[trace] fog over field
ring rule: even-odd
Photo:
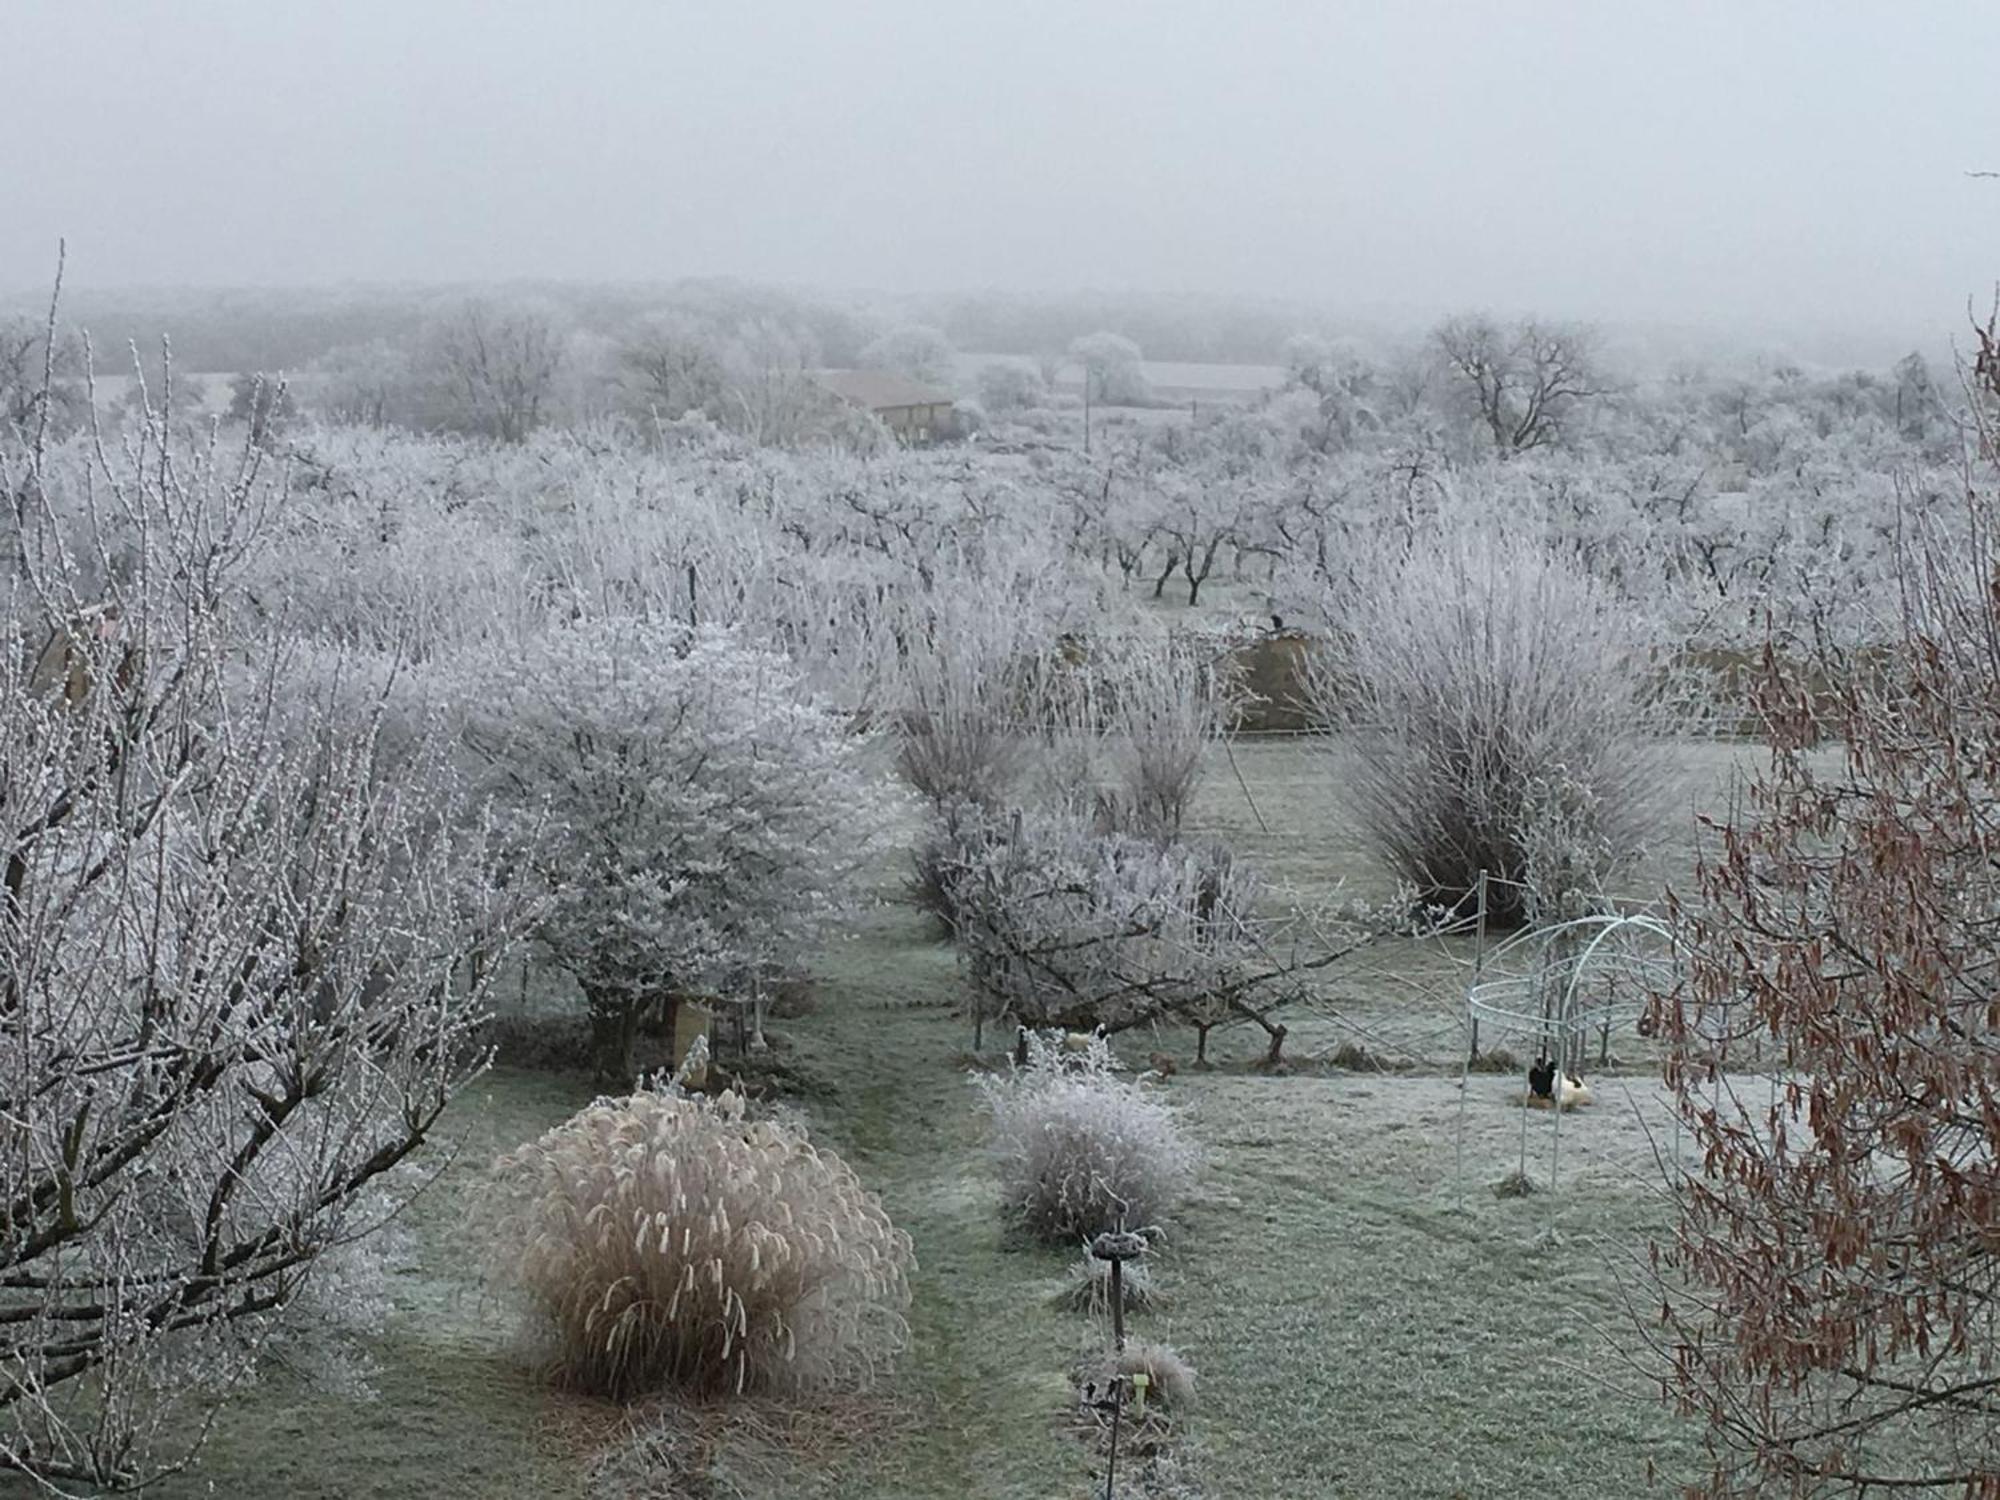
[[[1891,16],[1872,6],[1536,3],[1513,6],[1317,4],[709,5],[603,0],[572,8],[494,0],[264,5],[245,0],[14,0],[6,9],[8,138],[39,146],[11,153],[0,242],[0,287],[40,289],[66,234],[76,286],[672,280],[715,275],[879,292],[1135,290],[1301,300],[1350,317],[1421,324],[1458,306],[1814,343],[1859,359],[1938,336],[1991,277],[1982,252],[2000,221],[2000,184],[1964,175],[1998,166],[1987,66],[2000,40],[2000,17],[1978,0],[1930,3]]]
[[[1482,1500],[1494,1496],[2000,1500],[2000,113],[1994,4],[979,0],[0,0],[0,1500],[145,1492],[169,1500]]]

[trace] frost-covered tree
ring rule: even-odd
[[[71,337],[52,331],[47,322],[20,316],[0,318],[0,430],[31,437],[39,428],[58,436],[74,430],[85,419],[88,401],[82,378],[84,359],[79,341]]]
[[[1484,315],[1459,315],[1446,320],[1435,329],[1431,339],[1457,390],[1469,404],[1476,420],[1487,429],[1495,452],[1501,457],[1559,442],[1580,408],[1606,393],[1608,386],[1597,366],[1593,337],[1589,329],[1528,319],[1505,328]]]
[[[1187,588],[1187,603],[1192,607],[1200,603],[1201,590],[1225,558],[1235,560],[1260,546],[1259,530],[1266,495],[1255,466],[1223,462],[1192,463],[1164,475],[1157,490],[1158,506],[1154,520],[1154,562],[1160,569],[1154,580],[1153,596],[1158,599],[1177,571]]]
[[[896,767],[903,780],[940,811],[963,802],[993,811],[1005,808],[1028,761],[1032,726],[1040,714],[1039,671],[1054,641],[1035,635],[1040,622],[1033,610],[1007,608],[1008,601],[979,589],[966,589],[950,596],[900,601],[890,607],[899,640],[894,697],[898,733]]]
[[[306,403],[329,422],[358,427],[381,428],[396,425],[415,425],[419,419],[416,377],[410,351],[380,339],[364,344],[339,346],[324,354],[311,370],[305,392]]]
[[[1988,477],[1963,503],[1963,533],[1916,528],[1897,560],[1903,607],[1892,639],[1863,658],[1816,641],[1772,638],[1755,696],[1771,751],[1706,841],[1694,892],[1674,909],[1687,960],[1686,983],[1655,997],[1652,1017],[1666,1046],[1665,1079],[1697,1164],[1676,1184],[1674,1229],[1656,1244],[1637,1329],[1657,1353],[1662,1392],[1702,1424],[1712,1466],[1687,1493],[1706,1497],[2000,1494],[2000,1378],[1993,1361],[2000,1297],[1993,1271],[1994,1225],[2000,1214],[2000,1025],[1993,980],[2000,916],[1991,851],[2000,840],[2000,545]],[[2000,394],[1992,326],[1976,329],[1975,401]],[[1974,416],[1984,466],[2000,460],[2000,431]]]
[[[250,441],[260,445],[271,445],[281,438],[297,417],[297,404],[288,385],[281,379],[267,377],[260,373],[243,372],[232,378],[229,385],[230,397],[227,413],[230,420],[243,422],[248,429]]]
[[[144,410],[122,445],[21,446],[0,433],[0,488],[11,495],[9,576],[0,589],[0,1256],[0,1462],[54,1486],[125,1487],[186,1459],[207,1428],[202,1415],[241,1381],[331,1258],[341,1257],[398,1206],[397,1168],[426,1142],[456,1091],[481,1067],[482,968],[468,959],[501,951],[508,932],[457,789],[448,739],[415,719],[391,733],[384,702],[341,672],[300,671],[306,648],[274,631],[246,597],[243,580],[285,481],[255,444],[233,457],[181,446],[164,417]]]
[[[643,319],[619,345],[617,382],[630,409],[647,416],[673,421],[695,410],[719,416],[726,375],[718,341],[709,327],[688,314],[670,308]]]
[[[755,444],[790,447],[824,431],[833,408],[808,374],[820,358],[817,344],[808,333],[768,318],[745,322],[723,348],[724,387],[722,403],[722,422]]]
[[[1313,397],[1310,415],[1296,422],[1301,441],[1320,453],[1351,447],[1383,428],[1383,395],[1377,370],[1352,345],[1332,343],[1306,334],[1288,340],[1283,351],[1287,388]]]
[[[1117,1032],[1176,1020],[1194,1026],[1203,1060],[1210,1031],[1223,1024],[1256,1025],[1268,1040],[1267,1060],[1279,1062],[1288,1030],[1277,1015],[1308,992],[1309,976],[1338,963],[1387,929],[1381,913],[1332,909],[1263,914],[1270,893],[1257,875],[1218,844],[1165,843],[1126,834],[1062,808],[1000,820],[970,809],[938,826],[929,863],[973,987],[973,1012],[978,1026],[1004,1015],[1030,1026]]]
[[[628,1078],[637,1023],[645,1010],[688,990],[711,990],[750,1000],[764,980],[802,965],[829,927],[856,904],[856,874],[878,847],[889,805],[860,738],[840,716],[808,694],[785,658],[744,644],[727,629],[603,618],[551,628],[484,673],[472,692],[467,739],[484,767],[521,873],[550,896],[537,936],[585,994],[602,1074]]]
[[[1122,335],[1106,331],[1080,337],[1069,345],[1069,358],[1083,367],[1087,398],[1096,403],[1118,405],[1140,405],[1150,400],[1150,390],[1143,369],[1143,356],[1139,345]]]
[[[1115,570],[1123,589],[1147,572],[1156,552],[1159,499],[1152,481],[1152,460],[1144,451],[1122,445],[1102,444],[1090,455],[1071,448],[1037,455],[1037,479],[1062,507],[1068,550],[1072,558],[1089,558],[1099,569]]]
[[[977,377],[978,398],[989,413],[999,415],[1046,406],[1048,399],[1048,386],[1038,369],[1030,363],[1013,360],[995,360],[981,367]]]
[[[859,356],[861,367],[896,372],[923,383],[950,391],[955,383],[955,369],[952,345],[941,330],[927,325],[906,325],[887,332],[864,347]]]
[[[1194,641],[1130,643],[1111,653],[1109,680],[1105,693],[1114,742],[1113,755],[1122,785],[1123,821],[1137,831],[1164,843],[1178,839],[1207,761],[1220,742],[1234,707],[1235,685],[1226,663]]]
[[[519,442],[550,418],[569,341],[564,318],[555,308],[534,302],[500,303],[473,297],[447,308],[432,318],[421,339],[418,368],[432,420],[443,426],[482,433],[505,442]]]

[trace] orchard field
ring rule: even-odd
[[[2000,7],[1646,4],[833,4],[18,0],[0,7],[0,500],[0,1500],[2000,1500],[2000,160],[1993,144]]]
[[[1518,1075],[1472,1074],[1462,1184],[1455,1163],[1464,973],[1423,943],[1368,955],[1325,987],[1341,1016],[1426,1054],[1391,1072],[1353,1071],[1323,1060],[1357,1031],[1326,1015],[1303,1017],[1287,1047],[1296,1067],[1282,1078],[1258,1072],[1259,1039],[1239,1029],[1217,1034],[1213,1072],[1181,1071],[1164,1087],[1206,1153],[1201,1186],[1186,1220],[1159,1253],[1170,1304],[1133,1326],[1172,1340],[1198,1368],[1201,1393],[1173,1468],[1133,1494],[1477,1496],[1530,1486],[1556,1472],[1575,1476],[1573,1493],[1624,1495],[1692,1467],[1692,1438],[1635,1376],[1617,1288],[1630,1258],[1665,1221],[1648,1132],[1669,1130],[1651,1070],[1633,1066],[1600,1083],[1601,1105],[1568,1119],[1561,1192],[1501,1200],[1492,1188],[1515,1168],[1521,1145]],[[905,901],[902,857],[886,859],[859,930],[828,947],[814,1014],[773,1023],[773,1045],[804,1074],[799,1091],[816,1135],[854,1162],[917,1242],[913,1342],[905,1367],[881,1392],[797,1410],[784,1403],[660,1419],[537,1390],[506,1320],[482,1292],[462,1219],[496,1152],[557,1122],[595,1092],[588,1075],[499,1068],[472,1084],[459,1111],[453,1163],[414,1208],[390,1278],[395,1310],[370,1348],[372,1397],[328,1399],[277,1374],[228,1408],[201,1465],[161,1494],[282,1492],[307,1497],[443,1494],[1045,1497],[1102,1493],[1102,1460],[1066,1430],[1069,1367],[1102,1327],[1051,1306],[1073,1255],[1018,1246],[1004,1230],[967,1074],[963,982],[951,950]],[[1301,884],[1386,886],[1329,795],[1333,756],[1319,743],[1266,738],[1233,747],[1250,794],[1280,830],[1264,833],[1225,763],[1208,768],[1194,822]],[[1748,748],[1696,743],[1682,747],[1695,797],[1711,807]],[[1691,821],[1647,868],[1646,877],[1685,878]],[[672,1458],[620,1459],[657,1422]],[[1545,1171],[1549,1117],[1530,1117],[1531,1170]],[[1120,1049],[1192,1053],[1184,1029]],[[662,1487],[623,1489],[652,1461]]]
[[[962,367],[940,329],[706,287],[642,316],[518,299],[436,297],[393,336],[313,351],[296,382],[173,378],[165,361],[95,395],[64,329],[1,383],[0,490],[13,497],[0,699],[0,1169],[0,1454],[19,1492],[296,1495],[1029,1497],[1102,1495],[1116,1423],[1123,1496],[1749,1493],[1815,1466],[1859,1484],[1986,1441],[1958,1404],[1982,1307],[1909,1289],[1907,1258],[1846,1283],[1809,1274],[1867,1222],[1911,1222],[1947,1262],[1967,1218],[1972,1047],[1905,1050],[1882,1039],[1964,1028],[1984,970],[1982,657],[1992,533],[1974,489],[1992,394],[1908,358],[1886,371],[1613,372],[1587,328],[1465,315],[1387,351],[1306,333],[1211,405],[1113,331]],[[818,367],[831,344],[905,382],[973,382],[921,443],[831,396]],[[1115,1343],[1085,1243],[1137,1257],[1128,1347]],[[1529,986],[1515,1019],[1468,1034],[1468,986],[1503,975]],[[1788,1174],[1836,1117],[1851,1175]],[[1868,1088],[1920,1059],[1940,1070],[1888,1098]],[[696,1006],[714,1013],[709,1056],[682,1049]]]

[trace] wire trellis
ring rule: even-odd
[[[1673,930],[1651,911],[1612,908],[1518,932],[1488,949],[1485,919],[1489,876],[1481,871],[1477,891],[1477,946],[1466,996],[1467,1047],[1462,1059],[1455,1153],[1456,1175],[1462,1193],[1466,1120],[1470,1075],[1481,1033],[1533,1038],[1542,1057],[1554,1065],[1558,1078],[1552,1094],[1548,1187],[1557,1186],[1561,1157],[1563,1075],[1580,1072],[1595,1042],[1597,1066],[1609,1064],[1611,1033],[1624,1026],[1640,1026],[1653,995],[1670,992],[1681,980],[1680,952]],[[1523,1108],[1519,1172],[1525,1180],[1528,1155],[1528,1111]]]

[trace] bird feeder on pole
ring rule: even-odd
[[[1123,1322],[1124,1304],[1122,1266],[1127,1261],[1139,1258],[1146,1253],[1146,1242],[1142,1235],[1127,1231],[1107,1231],[1095,1237],[1089,1246],[1092,1256],[1109,1264],[1110,1300],[1116,1351],[1122,1354],[1126,1346]]]

